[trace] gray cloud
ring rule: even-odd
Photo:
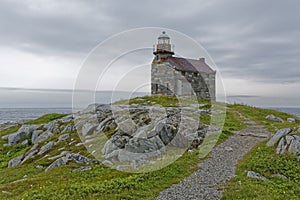
[[[194,38],[204,46],[216,62],[224,77],[233,77],[265,82],[300,82],[300,62],[299,58],[300,52],[300,42],[299,38],[300,32],[300,15],[299,10],[300,2],[291,0],[282,1],[278,0],[269,0],[263,1],[259,0],[243,1],[238,0],[184,1],[82,1],[50,1],[44,4],[31,1],[0,1],[0,24],[2,28],[0,38],[0,45],[14,47],[26,51],[31,51],[37,54],[66,54],[75,56],[88,53],[93,47],[114,33],[132,28],[147,26],[159,26],[174,29],[184,33]]]

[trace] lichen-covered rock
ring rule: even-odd
[[[290,128],[283,128],[285,129],[281,129],[277,131],[275,135],[273,135],[271,139],[268,141],[266,145],[269,146],[274,146],[280,139],[281,138],[286,135],[292,132],[292,129]]]
[[[269,120],[282,123],[283,121],[284,123],[283,119],[282,119],[279,117],[277,117],[272,114],[265,117],[267,118],[265,119]]]

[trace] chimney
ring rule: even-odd
[[[202,57],[198,59],[202,62],[205,62],[205,58]]]

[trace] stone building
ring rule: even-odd
[[[155,56],[152,62],[151,69],[151,94],[160,94],[167,95],[186,96],[195,95],[200,98],[204,98],[208,99],[215,100],[215,78],[216,72],[205,62],[205,58],[195,59],[182,58],[173,56],[174,54],[170,41],[170,37],[164,32],[158,37],[158,43],[157,43],[153,53]]]

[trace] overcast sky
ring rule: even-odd
[[[77,0],[71,1],[60,0],[36,1],[26,0],[22,1],[2,0],[0,4],[0,76],[0,87],[13,88],[72,89],[74,85],[82,63],[90,51],[101,42],[113,35],[129,29],[145,27],[161,27],[172,29],[183,33],[194,39],[204,47],[215,62],[222,77],[228,98],[232,101],[242,101],[253,105],[268,106],[300,106],[300,56],[300,1],[294,0],[234,0],[178,1],[174,0],[166,1],[114,1],[110,0],[92,1]],[[152,53],[148,59],[152,60]]]

